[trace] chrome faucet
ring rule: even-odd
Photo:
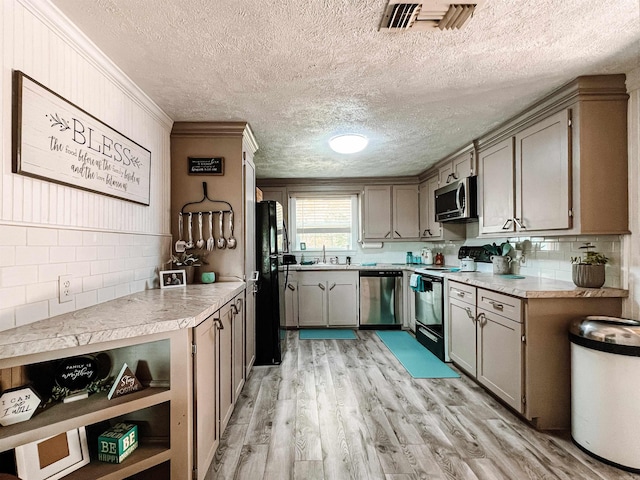
[[[326,251],[325,246],[323,243],[322,252],[323,254],[322,259],[322,263],[325,264],[326,264]]]

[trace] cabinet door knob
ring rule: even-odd
[[[288,289],[292,291],[295,291],[295,288],[290,282],[287,286]]]
[[[388,238],[391,234],[391,231],[389,231],[384,237],[384,238]]]
[[[220,319],[219,318],[215,318],[214,321],[214,323],[217,329],[219,330],[223,330],[224,328],[224,327]]]
[[[320,289],[324,291],[326,288],[324,284],[320,283],[319,282],[318,286]]]
[[[334,283],[330,286],[329,290],[333,290],[333,289],[336,285],[336,283]]]
[[[465,310],[470,319],[475,322],[476,319],[475,318],[472,311],[469,307],[466,307]]]
[[[509,218],[510,219],[507,219],[501,228],[501,229],[505,230],[510,228],[509,227],[513,219]]]
[[[482,326],[486,324],[486,316],[485,314],[481,312],[477,317],[476,320],[480,326]]]
[[[236,304],[232,304],[231,306],[232,312],[234,316],[238,314],[238,306],[237,308]]]

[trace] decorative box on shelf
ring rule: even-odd
[[[128,423],[118,423],[101,434],[98,439],[98,460],[111,463],[120,463],[130,455],[138,446],[138,434],[137,425]]]

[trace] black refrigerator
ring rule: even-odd
[[[279,279],[279,259],[287,247],[286,232],[283,219],[282,206],[274,201],[261,201],[256,204],[256,267],[259,272],[256,297],[256,365],[269,365],[280,364],[284,355],[285,346],[284,335],[284,321],[283,302]]]

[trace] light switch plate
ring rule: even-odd
[[[59,278],[59,302],[62,303],[69,302],[73,300],[73,275],[60,275]]]

